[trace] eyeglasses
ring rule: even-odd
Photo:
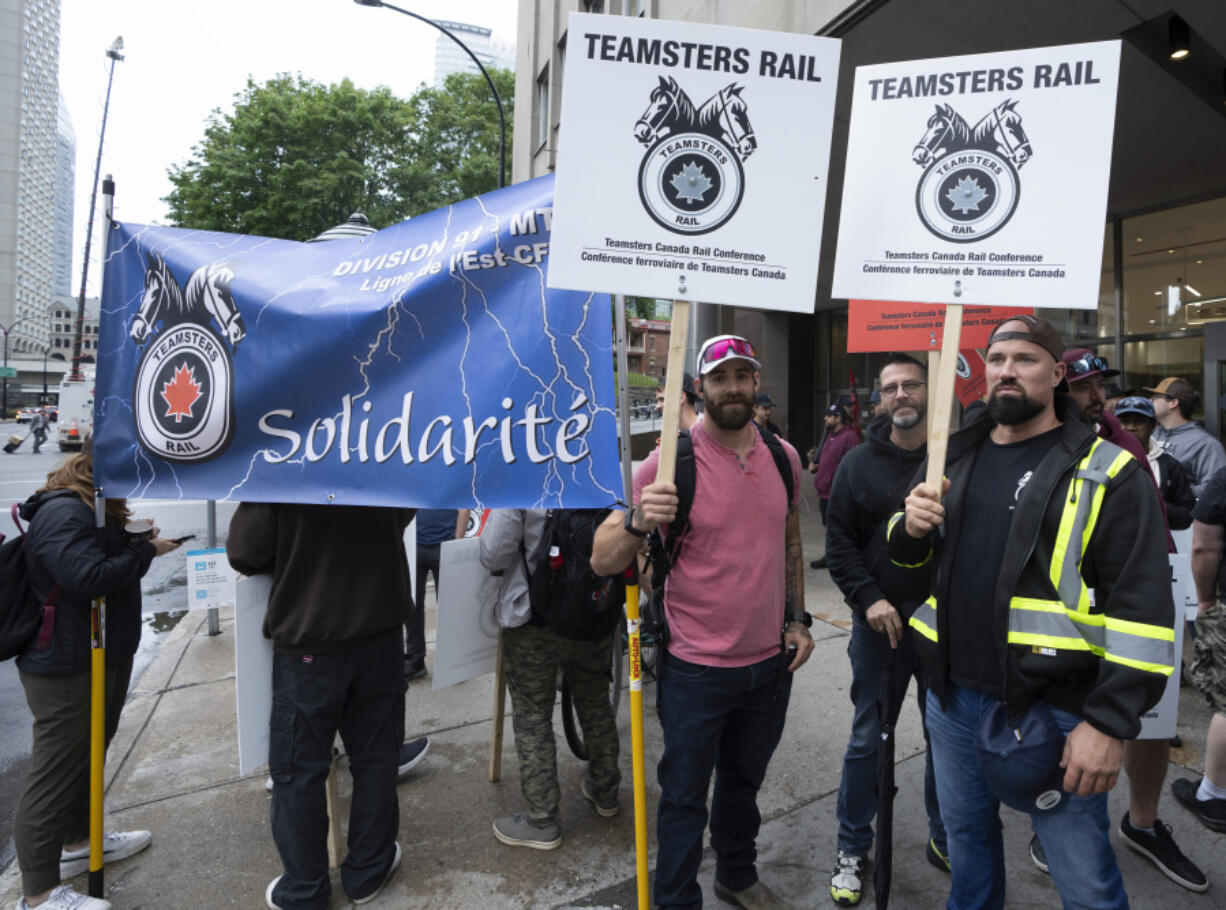
[[[730,337],[715,341],[703,350],[700,360],[701,364],[709,364],[716,363],[728,357],[747,357],[757,360],[755,349],[749,341],[738,337]]]
[[[900,390],[906,393],[908,397],[914,396],[920,389],[926,385],[926,382],[913,380],[881,387],[880,392],[883,399],[896,397]]]
[[[1105,359],[1091,353],[1087,353],[1068,364],[1068,372],[1075,376],[1080,376],[1097,371],[1104,371],[1108,369],[1108,363]]]

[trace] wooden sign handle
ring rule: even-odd
[[[936,383],[929,400],[929,411],[926,482],[940,493],[944,471],[955,390],[956,371],[962,324],[963,304],[948,304],[946,310],[942,347],[936,366]],[[931,383],[932,372],[928,375]]]
[[[656,482],[673,483],[675,474],[675,465],[680,412],[680,403],[685,370],[685,353],[691,302],[686,300],[675,300],[673,305],[666,379],[665,398],[660,439],[660,450]]]

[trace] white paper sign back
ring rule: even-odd
[[[574,13],[570,14],[556,175],[552,239],[547,282],[552,287],[695,300],[798,312],[813,310],[841,42],[837,39],[642,18]]]
[[[856,72],[832,296],[839,298],[1096,309],[1098,302],[1121,43],[1110,41],[857,67]]]

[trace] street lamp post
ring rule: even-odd
[[[111,61],[110,66],[97,154],[84,249],[80,289],[76,322],[74,330],[70,379],[78,382],[84,378],[80,368],[83,326],[85,315],[86,286],[90,257],[93,225],[96,206],[101,159],[114,72],[116,63],[124,58],[120,52],[124,47],[122,37],[117,37],[105,54]]]
[[[8,368],[9,342],[9,335],[18,325],[25,321],[25,317],[20,317],[6,328],[0,323],[0,330],[3,334],[3,367]],[[6,368],[3,380],[3,390],[0,394],[2,401],[0,405],[0,419],[8,419],[8,409],[7,388],[8,380]]]
[[[501,99],[489,73],[471,49],[452,32],[437,22],[419,14],[380,0],[353,0],[358,5],[372,7],[382,7],[390,9],[430,25],[450,38],[465,51],[481,72],[490,88],[497,106],[500,130],[499,157],[499,188],[505,187],[505,163],[506,129],[505,118]]]

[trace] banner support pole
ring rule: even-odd
[[[217,520],[216,501],[208,499],[206,508],[207,526],[207,547],[211,550],[217,547]],[[208,635],[212,637],[220,634],[219,611],[215,606],[208,609]]]
[[[935,355],[936,363],[936,385],[929,414],[926,482],[935,489],[940,498],[955,391],[956,372],[962,325],[963,305],[958,303],[947,304],[941,350],[940,355],[930,354],[930,366]]]
[[[105,595],[92,601],[90,616],[91,642],[90,730],[89,813],[89,835],[88,892],[91,897],[102,898],[104,894],[103,841],[105,742],[105,664],[106,600]],[[105,533],[105,503],[101,489],[95,488],[95,524],[101,540]]]

